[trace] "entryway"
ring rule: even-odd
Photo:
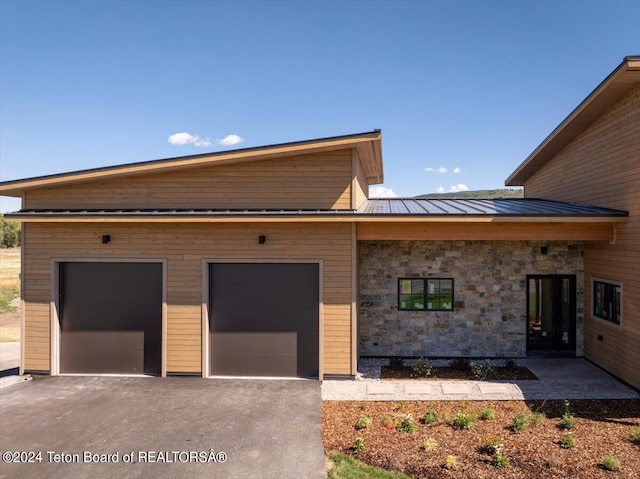
[[[564,356],[574,356],[576,349],[576,275],[527,275],[527,355]]]

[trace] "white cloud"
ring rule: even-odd
[[[244,142],[244,139],[239,136],[235,134],[231,134],[221,139],[217,139],[216,142],[217,144],[225,146],[231,146]]]
[[[446,167],[442,166],[438,168],[428,167],[423,170],[426,172],[434,172],[441,173],[443,174],[448,172],[448,170]]]
[[[369,196],[372,198],[393,198],[398,196],[392,189],[382,186],[371,186],[369,189]]]
[[[467,185],[460,183],[461,184],[454,185],[448,190],[451,192],[457,192],[468,191],[468,189],[469,189]]]
[[[445,192],[445,188],[443,186],[439,186],[437,189],[437,193],[443,193]]]
[[[457,174],[461,173],[461,169],[459,167],[455,167],[453,170],[454,175],[455,174]]]
[[[212,144],[211,140],[208,138],[201,138],[197,135],[192,135],[186,132],[181,132],[169,136],[168,142],[173,145],[181,145],[192,144],[196,146],[202,147],[206,147]]]

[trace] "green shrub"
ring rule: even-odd
[[[367,428],[372,422],[372,418],[371,414],[361,415],[356,424],[355,427],[358,430]]]
[[[570,449],[574,447],[575,447],[575,441],[574,439],[571,431],[566,431],[564,437],[560,442],[560,447],[564,449]]]
[[[475,424],[475,417],[472,415],[459,412],[451,419],[451,423],[453,428],[459,430],[470,430],[474,428]]]
[[[489,361],[482,363],[472,363],[470,366],[472,374],[475,379],[485,381],[491,377],[495,377],[496,374],[494,369],[491,365]]]
[[[415,378],[430,377],[432,372],[432,367],[427,360],[423,358],[419,358],[414,365],[411,370],[410,376]]]
[[[545,420],[546,420],[546,414],[543,412],[536,412],[528,416],[528,421],[531,425],[535,425]]]
[[[615,471],[619,469],[620,465],[620,461],[614,456],[609,455],[605,455],[602,459],[600,465],[606,470],[611,471]]]
[[[495,455],[498,451],[502,450],[503,444],[502,439],[494,435],[488,435],[484,440],[480,447],[480,452],[486,454],[491,455]]]
[[[357,454],[361,453],[364,450],[365,446],[365,442],[363,437],[359,436],[355,440],[353,448],[354,453]]]
[[[496,453],[493,457],[492,461],[492,465],[495,467],[501,468],[505,468],[509,466],[510,462],[510,457],[506,455],[500,450],[500,451]]]
[[[631,439],[634,444],[640,445],[640,425],[633,429],[631,435]]]
[[[5,248],[20,247],[21,231],[21,223],[13,221],[5,222],[3,215],[0,214],[0,247]]]
[[[513,420],[512,427],[513,432],[518,433],[523,431],[527,425],[529,421],[529,417],[526,415],[521,413],[521,414],[516,415]]]
[[[416,431],[417,427],[414,421],[412,414],[408,413],[409,414],[406,414],[404,418],[400,424],[397,429],[398,431],[408,433],[412,433]]]
[[[492,408],[487,408],[482,411],[480,415],[480,419],[485,420],[491,420],[495,418],[495,412]]]
[[[439,420],[439,416],[437,412],[433,409],[429,408],[425,413],[421,421],[425,424],[432,424],[438,421]]]
[[[564,400],[564,406],[565,410],[559,423],[558,426],[561,429],[570,430],[575,428],[576,424],[576,420],[572,413],[570,409],[570,405],[569,401]]]

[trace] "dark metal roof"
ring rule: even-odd
[[[9,219],[13,216],[22,218],[67,217],[237,217],[313,217],[376,217],[508,217],[625,217],[629,214],[624,211],[592,206],[546,200],[527,199],[431,199],[391,198],[393,199],[369,199],[357,210],[309,209],[45,209],[26,209],[6,214]]]
[[[418,199],[409,198],[392,198],[388,199],[369,199],[357,210],[357,214],[370,215],[415,216],[519,216],[531,217],[593,217],[628,216],[628,212],[606,208],[547,200],[531,199]]]

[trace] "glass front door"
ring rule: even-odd
[[[575,352],[576,318],[576,275],[529,275],[527,279],[527,352]]]

